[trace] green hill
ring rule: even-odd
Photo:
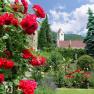
[[[85,38],[81,36],[82,35],[72,34],[65,34],[65,40],[83,40]]]
[[[75,34],[65,34],[64,36],[65,38],[63,39],[68,40],[83,40],[85,38],[83,36]],[[57,33],[55,32],[51,32],[53,42],[56,43],[57,39]]]

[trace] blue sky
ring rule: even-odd
[[[87,33],[86,24],[87,26],[88,17],[87,13],[89,7],[90,8],[94,11],[94,0],[26,0],[31,2],[31,6],[30,4],[31,8],[33,4],[38,4],[42,6],[48,15],[49,21],[49,22],[51,25],[51,29],[56,32],[61,28],[62,29],[64,33],[71,33],[75,34],[84,35]],[[9,1],[13,1],[15,0],[11,0]]]
[[[41,5],[45,8],[46,11],[50,11],[48,10],[55,8],[59,6],[66,7],[63,9],[67,12],[70,12],[76,8],[81,6],[81,5],[89,3],[88,2],[88,0],[31,0],[32,3],[37,3]]]
[[[90,9],[94,10],[94,0],[31,0],[32,5],[33,4],[37,3],[41,5],[45,10],[47,13],[49,18],[49,22],[51,25],[51,29],[56,32],[57,32],[59,28],[62,28],[63,32],[66,33],[72,33],[81,35],[85,35],[87,31],[86,26],[88,17],[87,12],[88,8],[92,8]]]

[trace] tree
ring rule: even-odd
[[[57,45],[57,32],[51,32],[51,35],[53,46],[54,47],[58,46]]]
[[[93,13],[91,9],[88,10],[88,16],[89,14],[88,19],[87,27],[88,31],[87,35],[84,40],[84,41],[86,44],[85,51],[86,49],[87,54],[92,55],[90,56],[94,56],[94,17]]]
[[[94,60],[91,56],[87,55],[82,55],[82,56],[78,58],[78,60],[77,64],[82,70],[87,71],[92,71],[94,67]]]
[[[52,46],[52,42],[51,31],[50,26],[48,22],[48,17],[46,15],[46,17],[42,23],[41,27],[39,31],[38,40],[38,46],[41,50],[42,49],[46,47],[51,47]]]

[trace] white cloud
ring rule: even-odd
[[[59,28],[62,28],[65,33],[70,33],[81,34],[82,35],[86,33],[87,31],[86,27],[87,23],[88,15],[87,14],[88,8],[92,8],[90,9],[94,10],[94,4],[85,4],[87,5],[83,5],[79,8],[76,8],[75,10],[70,13],[65,12],[61,11],[58,10],[58,11],[54,9],[55,10],[50,10],[49,14],[52,19],[51,20],[51,28],[52,30],[57,32]]]
[[[90,3],[94,3],[94,0],[88,0]]]

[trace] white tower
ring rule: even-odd
[[[61,46],[60,45],[60,42],[63,41],[64,41],[64,33],[62,29],[61,28],[58,30],[57,37],[57,47]]]
[[[62,41],[64,41],[64,33],[62,29],[61,28],[58,30],[57,39],[57,40]]]

